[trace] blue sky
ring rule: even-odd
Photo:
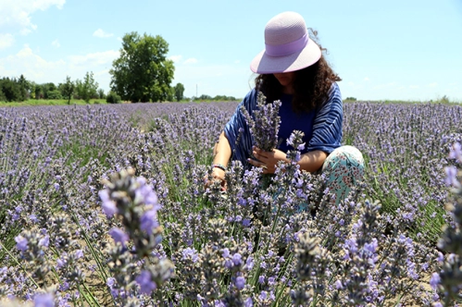
[[[113,1],[93,0],[0,0],[0,77],[18,77],[22,74],[29,80],[39,83],[51,82],[62,83],[68,74],[72,79],[83,79],[86,72],[92,71],[101,88],[108,92],[110,81],[109,71],[121,48],[121,37],[132,31],[162,36],[169,44],[168,57],[175,61],[175,76],[172,84],[181,83],[185,86],[185,96],[189,97],[202,94],[244,97],[252,86],[253,75],[249,68],[250,60],[264,48],[264,27],[269,19],[282,11],[295,11],[304,16],[308,27],[318,30],[320,42],[328,51],[327,59],[343,80],[339,83],[343,97],[355,97],[361,100],[435,100],[445,95],[454,101],[462,101],[462,0],[390,0],[386,1],[354,0],[347,1],[335,0],[316,1],[306,0],[238,0],[228,1],[206,0],[151,0]]]

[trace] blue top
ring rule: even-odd
[[[317,150],[321,150],[329,154],[335,149],[341,146],[342,136],[343,106],[340,90],[337,84],[334,82],[329,92],[329,98],[322,106],[308,113],[305,112],[298,114],[293,111],[291,106],[292,96],[284,93],[280,99],[282,104],[279,111],[281,122],[278,137],[279,139],[277,148],[286,153],[292,146],[287,146],[286,141],[290,136],[293,130],[299,130],[305,133],[303,140],[306,144],[305,148],[301,153]],[[232,160],[240,160],[245,166],[252,150],[253,140],[244,116],[239,109],[243,105],[252,117],[257,104],[258,90],[252,89],[238,106],[234,114],[225,127],[224,131],[232,150]]]

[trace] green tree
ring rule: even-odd
[[[61,91],[57,89],[56,90],[52,90],[47,92],[47,99],[54,100],[59,100],[63,98],[61,94]]]
[[[110,91],[106,97],[106,102],[109,103],[113,104],[120,103],[121,101],[121,97],[119,95],[112,91]]]
[[[40,99],[44,97],[43,90],[43,89],[42,85],[36,84],[35,85],[35,90],[34,88],[35,95],[35,99]]]
[[[70,104],[70,101],[75,91],[75,85],[74,83],[69,76],[66,76],[66,81],[58,86],[62,96],[63,97],[68,99],[68,104]]]
[[[0,102],[5,101],[6,101],[6,98],[3,92],[1,85],[1,82],[0,84]]]
[[[54,83],[50,82],[41,85],[41,89],[43,94],[43,98],[48,99],[54,99],[49,96],[54,97],[56,96],[56,92],[58,89],[56,85]],[[52,93],[51,95],[49,94]]]
[[[128,100],[134,102],[165,101],[172,96],[172,90],[170,86],[174,73],[174,68],[173,61],[166,59],[166,55],[168,52],[168,43],[160,36],[152,36],[145,34],[141,36],[136,32],[132,32],[125,35],[122,40],[122,47],[120,51],[120,57],[113,62],[113,68],[109,71],[112,76],[111,81],[111,90],[117,93],[124,100]]]
[[[98,89],[98,98],[101,99],[105,99],[106,97],[105,93],[103,89]]]
[[[198,98],[198,99],[203,100],[212,100],[212,97],[209,95],[203,94],[199,97]]]
[[[93,98],[98,98],[98,94],[97,92],[99,85],[94,79],[94,77],[93,72],[87,72],[85,76],[83,81],[77,79],[75,84],[76,90],[76,92],[79,98],[84,100],[85,102],[89,103],[90,99]]]
[[[174,88],[174,95],[176,100],[179,101],[183,99],[184,97],[184,91],[185,89],[183,84],[181,83],[177,83]]]
[[[2,78],[0,81],[0,90],[3,92],[4,100],[8,102],[17,101],[23,101],[20,86],[16,79],[14,78],[11,79],[7,77],[8,78]]]
[[[21,73],[21,75],[17,82],[18,82],[19,87],[20,91],[20,100],[22,101],[26,100],[30,96],[30,92],[32,87],[32,85]]]

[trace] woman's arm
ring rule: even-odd
[[[222,132],[219,137],[218,141],[215,145],[213,152],[214,157],[213,161],[213,165],[220,165],[226,167],[229,162],[232,153],[230,145],[228,140],[224,132]],[[219,179],[223,181],[225,178],[225,171],[218,167],[213,167],[212,172],[212,177],[215,179]]]
[[[326,152],[319,150],[314,150],[301,155],[301,160],[297,163],[299,164],[301,169],[310,172],[315,172],[319,170],[322,166],[327,157],[328,156]]]

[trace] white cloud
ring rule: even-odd
[[[198,62],[199,61],[195,58],[189,58],[183,62],[185,63],[183,64],[194,64]]]
[[[439,84],[437,82],[433,82],[433,83],[428,84],[428,87],[435,87]]]
[[[174,55],[169,57],[168,58],[168,59],[173,61],[175,63],[179,63],[181,61],[182,57],[181,55]]]
[[[60,46],[59,40],[57,39],[52,42],[52,46],[56,47],[57,48],[61,47]]]
[[[34,54],[31,48],[27,45],[16,54],[8,56],[8,57],[0,59],[0,75],[13,77],[17,77],[22,74],[29,80],[39,82],[49,82],[53,80],[46,81],[46,79],[61,70],[65,70],[65,62],[61,60],[53,62],[49,62],[38,55]]]
[[[370,81],[369,77],[365,77],[364,80],[364,81],[368,82],[366,81]]]
[[[119,56],[119,52],[111,50],[103,52],[91,53],[92,54],[70,56],[65,59],[59,59],[55,61],[49,61],[38,54],[26,44],[17,54],[11,55],[4,58],[0,58],[0,76],[18,77],[22,74],[29,80],[39,84],[48,82],[52,82],[56,84],[63,82],[68,75],[72,80],[81,79],[85,76],[85,73],[90,71],[94,72],[95,78],[101,88],[107,91],[109,88],[110,77],[109,70],[112,66],[112,60]]]
[[[0,28],[5,28],[12,32],[18,32],[25,35],[36,29],[36,25],[32,23],[31,16],[36,10],[47,10],[50,6],[55,6],[60,10],[65,3],[65,0],[1,0],[0,11]]]
[[[190,64],[194,64],[198,63],[198,60],[195,58],[189,58],[183,61],[182,62],[183,56],[181,55],[173,55],[167,58],[171,60],[175,63],[178,64],[183,64],[187,65]]]
[[[94,32],[93,35],[93,36],[101,38],[106,38],[111,37],[114,35],[111,33],[107,33],[103,30],[100,28]]]
[[[0,50],[7,48],[13,45],[14,41],[14,39],[13,35],[6,33],[8,34],[1,34],[0,32]]]
[[[92,53],[84,55],[79,55],[69,56],[70,64],[71,66],[90,65],[97,65],[112,64],[112,63],[115,59],[119,57],[120,54],[119,51],[109,50],[110,51]]]

